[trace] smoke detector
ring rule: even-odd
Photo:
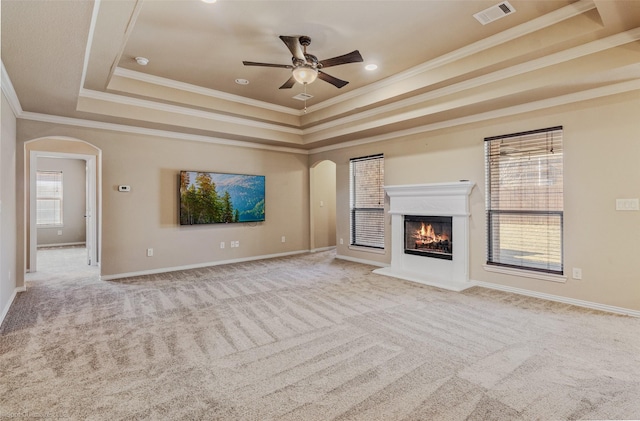
[[[515,8],[507,1],[502,2],[484,10],[473,15],[482,25],[485,25],[515,12]]]
[[[149,59],[148,59],[144,57],[139,57],[141,56],[135,58],[135,59],[138,65],[145,66],[149,63]]]

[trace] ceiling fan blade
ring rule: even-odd
[[[296,82],[293,76],[292,76],[278,89],[289,89],[293,87]]]
[[[294,67],[291,65],[287,65],[277,64],[267,63],[255,62],[247,61],[243,61],[244,66],[256,66],[267,67],[284,68],[291,69]]]
[[[290,51],[293,57],[306,63],[306,59],[304,55],[303,49],[299,41],[299,37],[285,36],[278,37],[283,41]]]
[[[318,78],[335,86],[338,88],[341,88],[349,83],[348,81],[345,81],[332,76],[327,74],[327,73],[320,71],[318,71]]]
[[[357,62],[363,62],[363,59],[361,55],[358,50],[356,50],[349,53],[339,56],[320,61],[319,64],[324,68],[339,65]]]

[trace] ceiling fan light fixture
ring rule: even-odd
[[[309,84],[315,81],[317,77],[318,73],[317,69],[311,67],[301,66],[293,69],[292,74],[295,80],[299,83],[304,85]]]

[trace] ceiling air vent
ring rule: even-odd
[[[488,8],[484,10],[473,15],[481,24],[485,25],[515,12],[515,8],[507,1],[505,1],[493,6]]]
[[[309,94],[303,93],[301,93],[291,98],[296,99],[302,101],[308,100],[312,98],[313,98],[313,96]]]

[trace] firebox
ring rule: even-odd
[[[442,216],[418,216],[404,215],[404,232],[405,246],[404,253],[409,254],[451,260],[453,256],[452,239],[452,217]]]

